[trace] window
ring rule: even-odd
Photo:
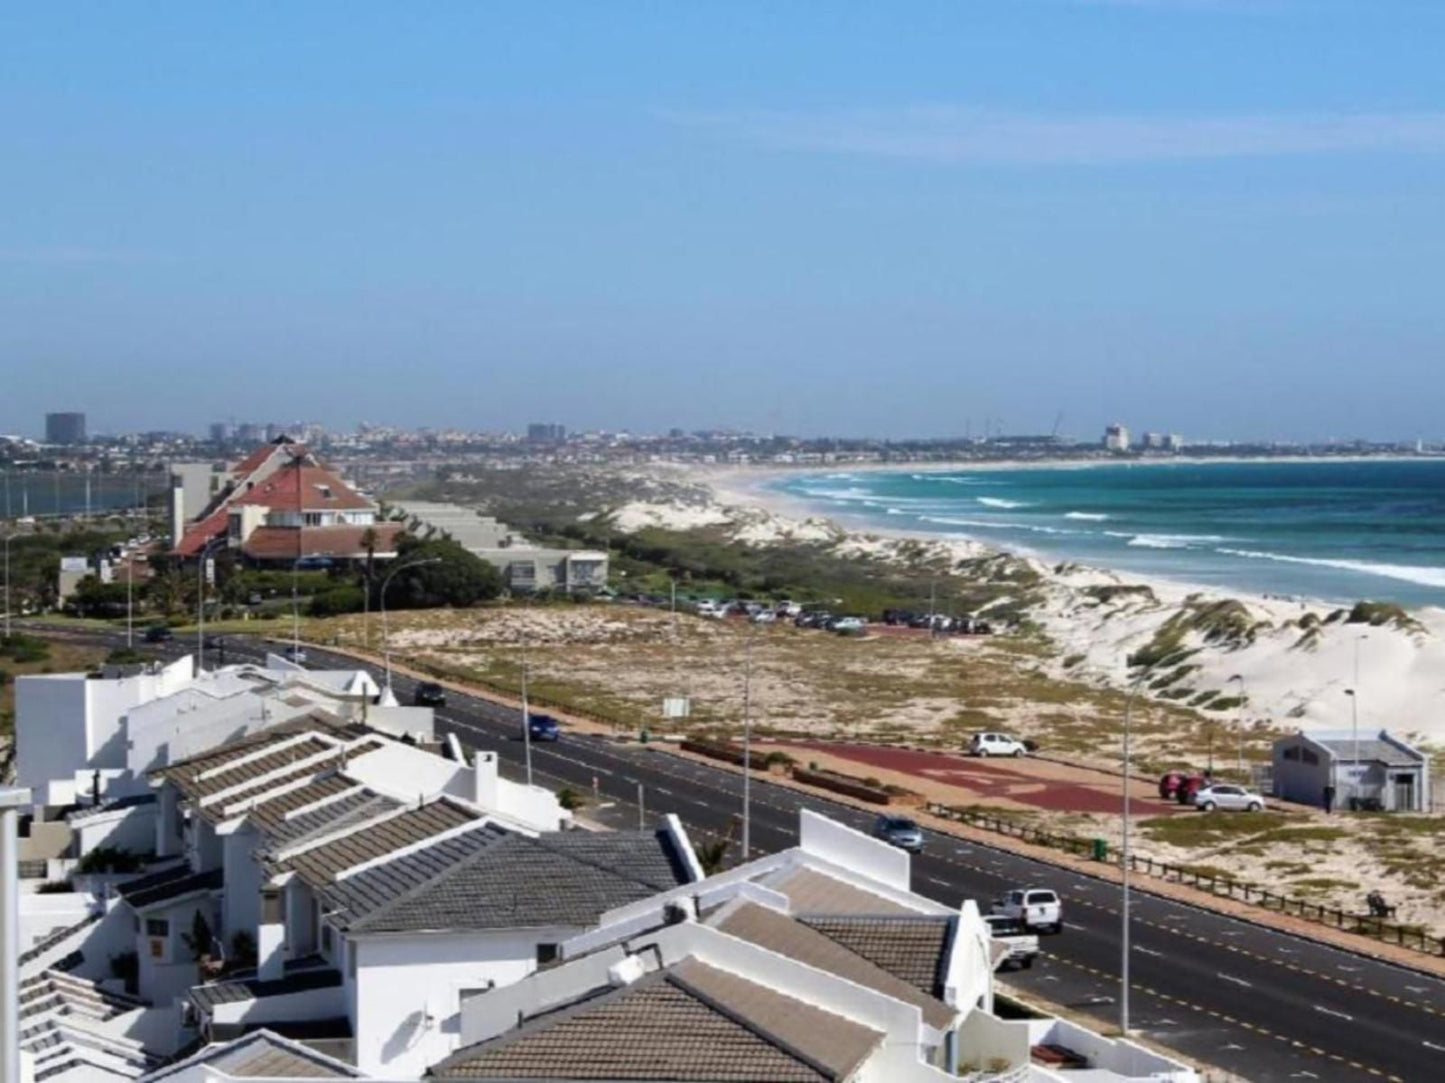
[[[306,526],[321,526],[323,520],[322,513],[318,512],[306,512],[303,516],[303,524]]]
[[[1286,748],[1283,752],[1283,759],[1290,761],[1298,761],[1300,758],[1300,750],[1296,747],[1292,746]]]
[[[1317,765],[1319,761],[1317,753],[1309,749],[1302,749],[1302,759],[1305,764],[1312,765]]]
[[[147,919],[145,924],[146,926],[146,934],[151,937],[167,937],[169,932],[169,922],[165,919]]]
[[[536,947],[536,961],[539,966],[547,965],[556,961],[558,956],[558,946],[554,943],[539,943]]]
[[[261,924],[281,924],[284,920],[281,892],[276,889],[266,889],[262,891],[261,908]]]

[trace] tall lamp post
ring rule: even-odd
[[[7,531],[4,540],[4,635],[8,639],[11,635],[10,557],[10,546],[13,535]]]
[[[745,863],[750,857],[750,801],[751,779],[751,690],[753,647],[757,627],[756,623],[750,623],[745,646],[744,693],[743,707],[744,717],[743,770],[742,859]]]
[[[1368,634],[1360,634],[1355,637],[1353,645],[1353,686],[1345,690],[1345,694],[1350,697],[1351,703],[1352,731],[1352,757],[1350,777],[1350,793],[1352,798],[1359,798],[1359,749],[1358,704],[1360,643],[1368,638]]]
[[[1127,1038],[1129,1033],[1130,959],[1130,828],[1131,734],[1132,708],[1141,686],[1158,662],[1144,667],[1131,683],[1124,710],[1123,745],[1121,880],[1121,974],[1120,1025],[1122,1036]]]
[[[379,595],[380,611],[382,623],[385,675],[385,690],[391,694],[392,680],[391,658],[386,606],[386,591],[393,577],[401,571],[410,568],[440,563],[442,558],[432,557],[405,562],[391,569],[383,580]]]
[[[1238,743],[1237,766],[1238,771],[1243,775],[1244,767],[1245,721],[1244,712],[1247,695],[1244,677],[1238,673],[1229,677],[1229,682],[1237,682],[1239,686],[1238,724]]]
[[[211,551],[214,547],[225,542],[225,537],[213,538],[204,545],[199,556],[198,569],[198,595],[197,656],[195,671],[197,677],[204,671],[204,633],[206,565]],[[129,629],[130,593],[128,588],[128,642],[130,637]],[[129,584],[130,578],[129,571],[126,579]]]

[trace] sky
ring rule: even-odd
[[[10,4],[0,14],[0,432],[39,433],[46,410],[85,410],[92,431],[199,430],[218,419],[503,429],[545,419],[580,429],[748,428],[766,432],[904,437],[1051,430],[1094,439],[1111,420],[1200,439],[1445,439],[1445,62],[1445,5],[1435,0],[948,0],[944,2],[347,2]]]

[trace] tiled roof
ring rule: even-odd
[[[200,873],[192,873],[187,865],[183,864],[170,869],[116,885],[116,890],[134,910],[141,910],[197,892],[220,890],[223,883],[223,872],[220,868]]]
[[[229,470],[232,476],[238,478],[244,478],[258,469],[280,448],[285,447],[291,455],[307,455],[305,446],[296,442],[289,437],[281,436],[254,449]]]
[[[347,927],[357,932],[379,932],[593,925],[607,911],[688,882],[666,835],[660,832],[551,832],[535,838],[481,828],[368,870],[326,889],[326,905],[343,911]]]
[[[330,887],[337,873],[413,845],[424,840],[481,818],[477,812],[451,799],[442,798],[345,835],[272,863],[274,872],[291,870],[315,890]]]
[[[48,1013],[79,1016],[95,1020],[106,1020],[137,1008],[146,1006],[145,1002],[127,995],[106,990],[96,983],[52,969],[20,983],[18,996],[21,1024],[24,1031],[26,1021]]]
[[[182,556],[193,556],[200,552],[206,543],[217,537],[224,535],[228,528],[229,513],[226,506],[222,506],[185,528],[181,541],[175,546],[175,552]]]
[[[227,742],[222,746],[175,761],[164,767],[148,771],[148,777],[153,781],[171,778],[185,791],[188,780],[261,750],[265,746],[305,734],[323,733],[340,740],[362,736],[369,732],[363,727],[352,724],[318,707],[302,716],[289,719],[261,730]]]
[[[690,959],[626,986],[538,1018],[510,1033],[459,1051],[432,1068],[431,1075],[443,1079],[672,1081],[676,1083],[810,1083],[846,1079],[881,1037],[877,1032]]]
[[[216,1004],[245,1002],[264,998],[340,986],[341,974],[328,966],[316,966],[309,968],[293,970],[276,979],[261,979],[255,976],[194,986],[189,991],[189,998],[206,1014]]]
[[[263,1029],[229,1042],[210,1045],[190,1057],[154,1072],[139,1083],[159,1083],[193,1066],[206,1065],[230,1078],[361,1078],[362,1074],[355,1068],[267,1030]]]
[[[876,915],[888,913],[911,914],[917,911],[888,899],[812,869],[801,867],[786,872],[783,876],[765,881],[765,886],[786,896],[793,912],[838,914],[849,913]]]
[[[19,956],[18,963],[21,968],[41,957],[45,952],[64,941],[65,939],[100,920],[101,913],[97,912],[88,915],[72,925],[60,927],[35,943]],[[56,964],[56,969],[64,970],[68,968]]]
[[[307,527],[261,526],[253,530],[241,547],[245,555],[254,559],[291,559],[304,556],[359,557],[367,553],[366,535],[369,530],[375,533],[374,551],[379,554],[389,554],[395,551],[397,537],[405,530],[402,524],[377,523],[369,525],[357,524]]]
[[[339,775],[328,775],[310,785],[258,804],[249,813],[249,818],[265,835],[268,847],[274,850],[295,844],[309,837],[362,823],[401,808],[401,804]],[[321,799],[323,795],[340,794],[315,808],[304,807]]]
[[[946,1028],[953,1020],[956,1012],[931,994],[926,993],[834,940],[789,916],[746,901],[720,913],[713,922],[720,931],[918,1007],[925,1021],[935,1028]]]
[[[797,919],[931,997],[939,997],[942,991],[943,977],[954,932],[954,919],[944,915],[890,916],[869,917],[865,916],[803,915]]]
[[[298,510],[359,510],[374,509],[377,505],[359,494],[329,470],[311,462],[293,459],[231,500],[230,506],[255,505],[271,508]]]

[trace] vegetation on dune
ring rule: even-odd
[[[1345,618],[1345,624],[1366,624],[1372,627],[1391,627],[1414,634],[1424,634],[1424,627],[1397,604],[1362,600],[1356,603]]]

